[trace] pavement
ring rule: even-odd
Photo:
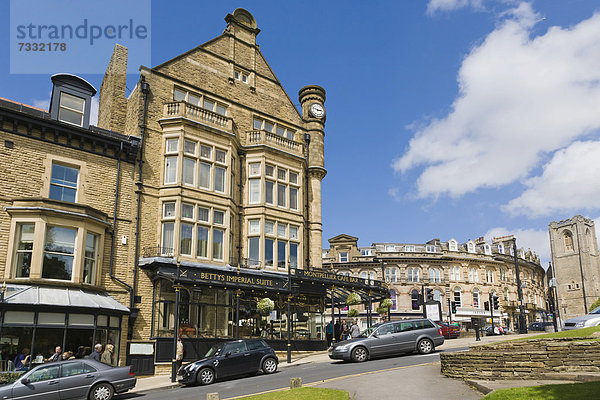
[[[594,380],[600,380],[600,374],[551,374],[543,380],[502,380],[490,381],[474,380],[460,381],[444,377],[440,372],[440,362],[436,361],[408,367],[403,367],[382,371],[377,371],[332,379],[303,385],[345,390],[350,393],[350,398],[357,400],[364,399],[383,399],[390,398],[391,393],[395,393],[392,382],[398,382],[397,390],[401,390],[402,395],[414,398],[422,397],[425,389],[429,398],[439,398],[481,399],[482,395],[498,389],[549,384],[571,383]],[[537,335],[539,332],[522,335],[514,334],[507,336],[483,336],[480,341],[476,341],[474,337],[462,337],[455,339],[447,339],[439,349],[445,350],[470,347],[488,344],[515,338]],[[292,362],[287,364],[285,352],[276,352],[280,360],[279,369],[290,368],[300,365],[330,362],[327,351],[318,352],[292,352]],[[128,393],[141,393],[162,389],[177,387],[178,383],[171,383],[169,375],[158,375],[138,378],[136,387]]]

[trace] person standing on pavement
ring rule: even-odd
[[[357,323],[357,321],[355,318],[352,322],[349,333],[350,333],[350,338],[355,338],[359,336],[360,334],[360,329]]]
[[[178,372],[181,367],[183,359],[184,351],[184,346],[182,342],[182,338],[178,337],[176,349],[176,372],[177,370]]]
[[[346,322],[346,320],[343,320],[341,327],[341,335],[340,339],[343,341],[347,340],[348,338],[349,332],[349,328]]]
[[[107,344],[105,347],[105,351],[103,352],[101,356],[100,361],[108,365],[113,365],[113,354],[114,346],[111,344]]]
[[[97,361],[100,362],[102,349],[102,345],[98,343],[94,347],[94,351],[90,354],[89,358]]]
[[[335,341],[339,341],[340,339],[340,335],[341,333],[339,320],[338,319],[335,323],[334,328],[334,335]]]
[[[330,347],[331,345],[332,340],[333,336],[333,321],[334,320],[330,321],[326,327],[326,334],[327,346]]]

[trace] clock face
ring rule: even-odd
[[[315,103],[310,106],[310,111],[313,116],[319,118],[323,117],[325,113],[325,111],[322,105],[317,103]]]

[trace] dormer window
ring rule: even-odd
[[[456,251],[458,250],[457,243],[456,241],[452,240],[449,243],[449,250],[452,251]]]
[[[416,251],[416,247],[413,245],[405,245],[404,247],[404,251],[407,252],[414,252]]]
[[[62,92],[60,96],[60,103],[58,117],[59,121],[68,123],[73,124],[79,126],[83,126],[83,122],[85,107],[85,99]]]
[[[498,244],[498,253],[503,254],[504,254],[504,246],[502,244]]]
[[[469,253],[474,253],[475,251],[475,246],[473,242],[468,242],[467,244],[467,248]]]
[[[491,255],[491,246],[489,244],[485,244],[484,246],[484,250],[485,254],[490,255]]]
[[[436,246],[432,245],[426,245],[426,252],[431,253],[435,253],[437,251]]]
[[[348,262],[348,253],[346,252],[341,252],[339,255],[339,261],[342,262]]]

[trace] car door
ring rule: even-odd
[[[219,377],[227,377],[251,372],[250,369],[250,359],[245,342],[234,342],[225,344],[221,353],[221,357],[219,359]]]
[[[13,399],[26,400],[59,400],[59,379],[60,365],[56,364],[52,364],[37,368],[23,378],[30,380],[27,383],[23,383],[21,378],[13,385]]]
[[[263,357],[266,353],[267,349],[261,341],[258,340],[254,341],[250,341],[246,342],[248,355],[248,367],[250,370],[250,372],[258,371],[261,367],[261,362]]]
[[[61,400],[85,398],[91,385],[92,385],[95,380],[97,374],[97,370],[91,366],[81,361],[74,361],[62,364],[59,386]]]
[[[409,321],[403,321],[398,323],[398,333],[396,337],[400,351],[413,351],[416,347],[416,341],[418,333],[416,332],[415,327],[413,323]]]
[[[396,351],[395,349],[396,345],[395,330],[394,324],[389,323],[379,326],[374,333],[369,339],[370,347],[370,354],[374,356],[386,355],[387,354],[392,354]]]

